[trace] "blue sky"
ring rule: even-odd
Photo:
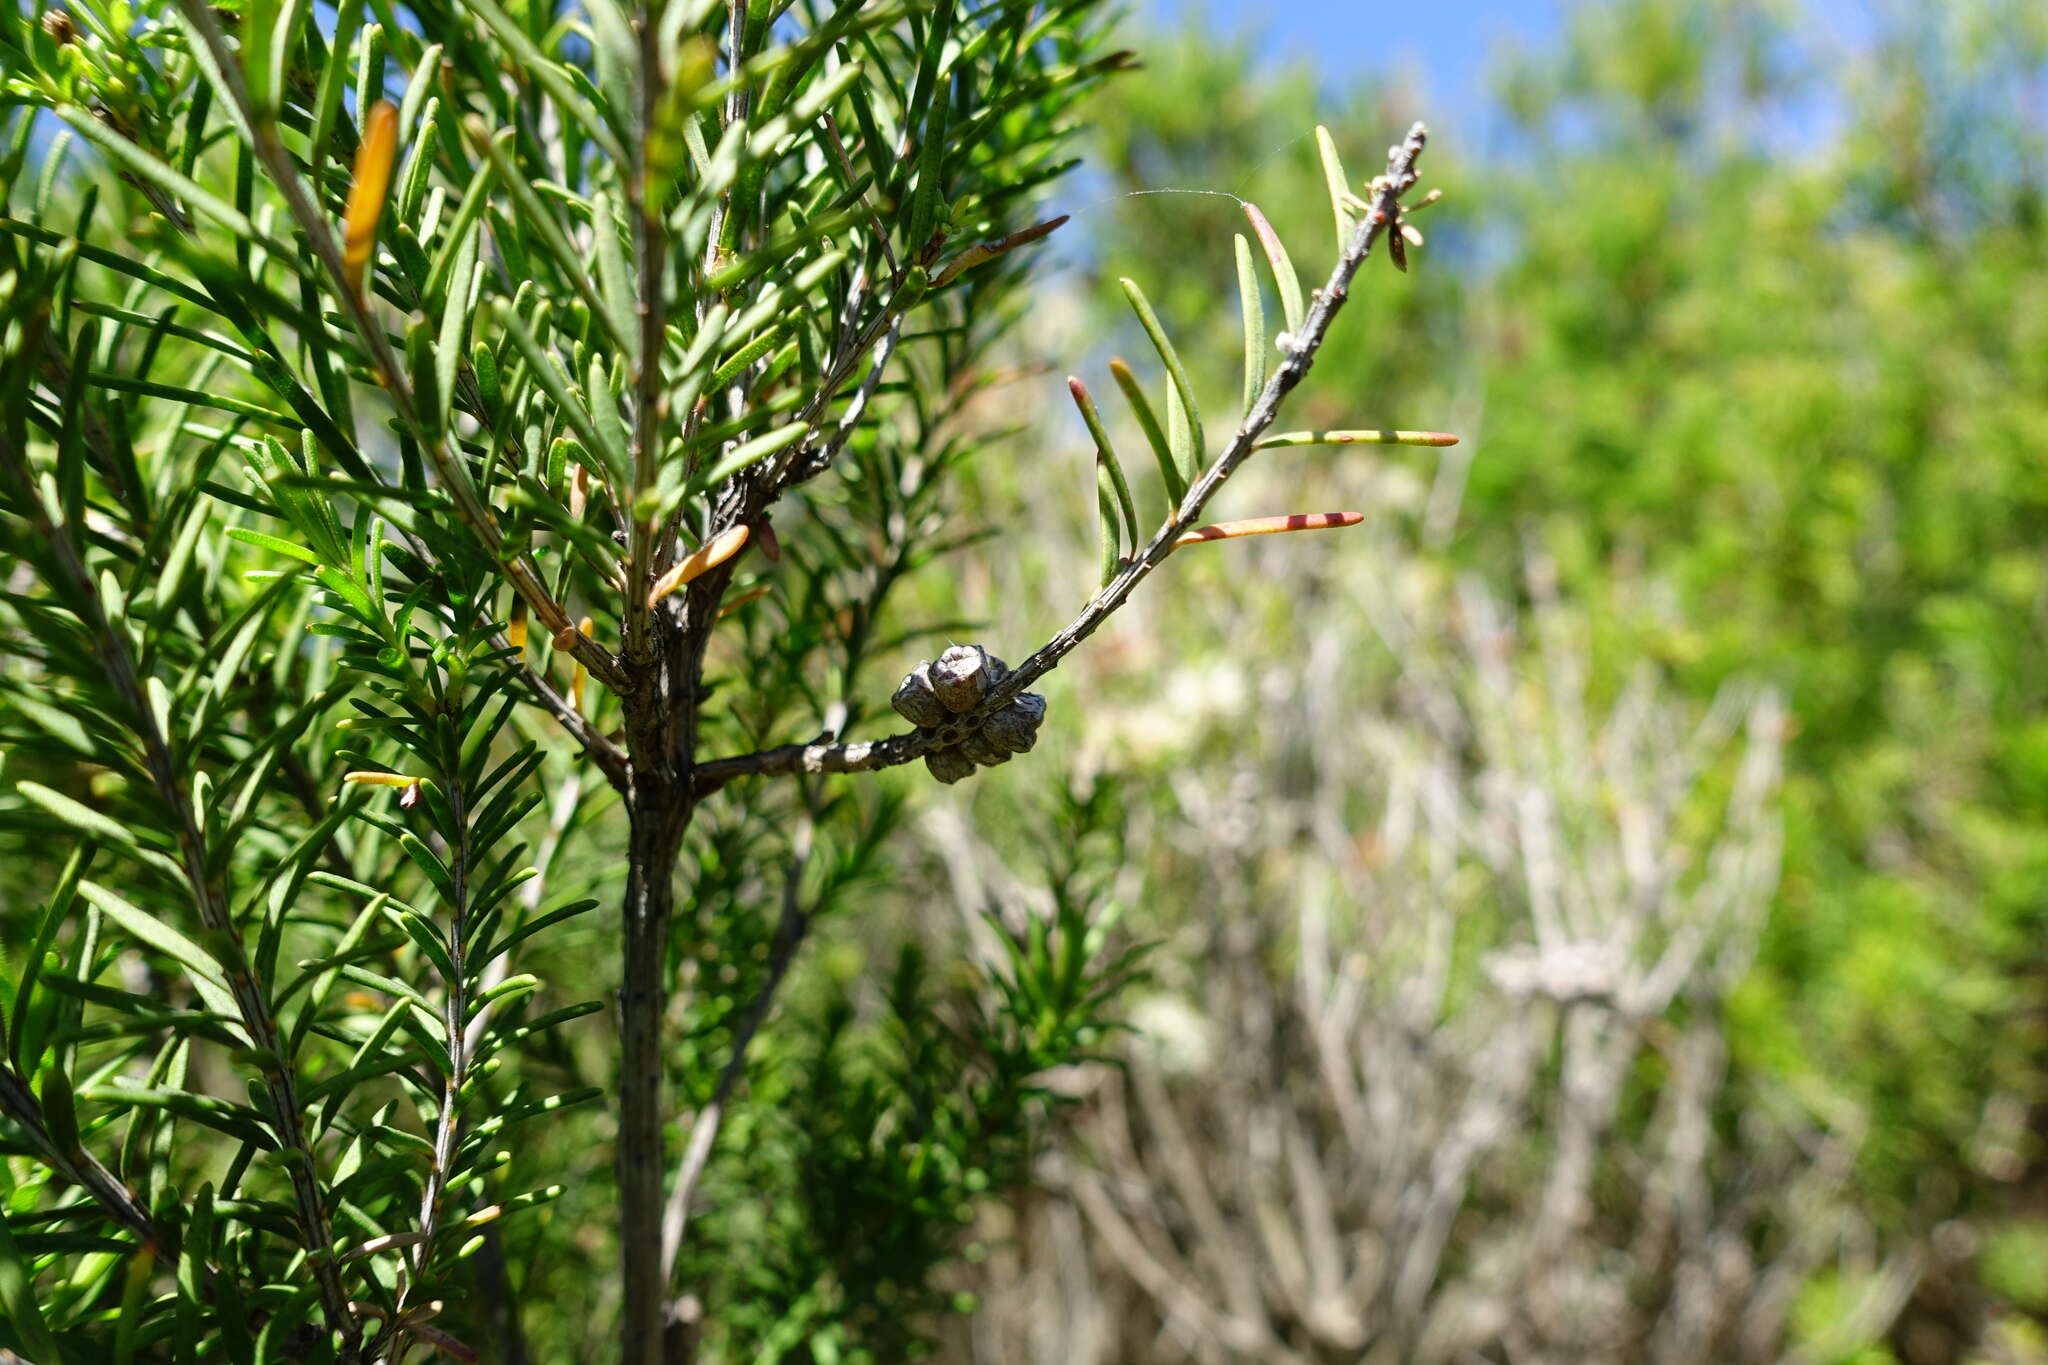
[[[1558,30],[1563,9],[1562,0],[1138,0],[1139,12],[1172,20],[1196,10],[1220,29],[1258,34],[1274,56],[1308,56],[1332,76],[1370,69],[1388,69],[1426,75],[1425,96],[1469,111],[1483,98],[1486,65],[1501,43],[1537,44]]]
[[[1202,13],[1215,29],[1258,34],[1271,56],[1307,56],[1332,78],[1368,70],[1390,70],[1419,78],[1426,105],[1457,117],[1476,115],[1483,105],[1488,64],[1503,45],[1539,45],[1556,34],[1574,0],[1133,0],[1140,15],[1174,21],[1191,12]],[[1855,45],[1870,32],[1870,7],[1880,0],[1803,0],[1803,19],[1814,33]]]

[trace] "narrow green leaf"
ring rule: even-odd
[[[454,271],[466,250],[474,253],[474,229],[488,201],[498,164],[497,160],[488,160],[475,170],[453,217],[443,231],[442,240],[434,255],[422,293],[423,298],[430,301],[441,298],[450,285]],[[496,140],[508,140],[514,135],[511,129],[503,129],[496,136]]]
[[[490,946],[482,955],[484,961],[495,959],[529,937],[555,925],[580,915],[598,906],[601,902],[593,898],[574,901],[531,919],[510,932],[500,941]]]
[[[1405,445],[1427,447],[1445,447],[1457,444],[1460,438],[1453,434],[1428,431],[1355,429],[1283,432],[1266,436],[1257,441],[1255,449],[1355,444]]]
[[[861,206],[850,206],[842,209],[823,213],[797,230],[753,251],[740,255],[706,277],[707,286],[717,290],[727,291],[771,269],[788,263],[801,249],[817,239],[840,231],[862,220],[867,215]]]
[[[407,366],[421,436],[430,446],[438,444],[445,428],[447,395],[439,388],[439,372],[434,347],[434,324],[423,314],[415,313],[406,321],[405,334]]]
[[[626,354],[638,357],[637,301],[634,289],[634,277],[628,269],[618,221],[610,196],[601,191],[593,196],[591,203],[591,232],[595,247],[596,271],[600,295],[609,318],[609,328],[615,335],[633,339]]]
[[[622,472],[629,467],[626,450],[607,448],[588,410],[571,393],[568,381],[552,355],[544,350],[509,301],[499,297],[494,302],[496,318],[524,357],[536,380],[554,403],[559,416],[571,426],[589,451],[598,456],[605,466]]]
[[[566,76],[561,65],[543,53],[526,31],[492,0],[462,0],[512,52],[517,70],[542,87],[565,115],[573,117],[592,138],[612,164],[622,170],[632,164],[632,160],[601,117]]]
[[[79,893],[135,939],[180,963],[195,977],[217,985],[224,982],[225,974],[220,964],[199,945],[153,915],[132,904],[105,887],[89,880],[80,882]]]
[[[39,1061],[45,1034],[39,1029],[29,1038],[27,1026],[47,952],[55,940],[58,926],[65,921],[76,898],[77,888],[93,851],[89,844],[75,845],[61,872],[34,933],[22,954],[19,979],[6,1023],[5,1040],[10,1059],[18,1070],[32,1070]]]
[[[101,841],[122,849],[135,850],[141,842],[136,831],[104,814],[93,810],[63,794],[32,781],[22,781],[16,784],[20,794],[59,820],[89,838]]]
[[[1242,234],[1234,234],[1234,243],[1244,336],[1244,378],[1243,409],[1248,415],[1265,386],[1268,338],[1263,310],[1262,292],[1249,242]]]
[[[52,1142],[58,1151],[74,1158],[81,1150],[74,1094],[71,1079],[62,1062],[62,1050],[42,1072],[39,1090],[45,1124]]]
[[[443,308],[439,334],[435,346],[436,360],[435,383],[442,400],[441,430],[446,430],[448,406],[453,403],[458,384],[460,365],[467,346],[467,335],[483,273],[476,259],[478,235],[472,233],[459,256],[448,297]],[[487,412],[495,404],[487,402]]]
[[[1353,217],[1345,202],[1349,195],[1348,182],[1334,140],[1326,127],[1318,125],[1315,130],[1317,145],[1335,222],[1337,253],[1341,256],[1348,247],[1354,226]]]
[[[1247,202],[1244,211],[1266,255],[1274,274],[1282,305],[1286,329],[1290,336],[1298,336],[1305,320],[1305,306],[1302,291],[1290,259],[1278,236],[1257,206]]]
[[[137,379],[109,372],[95,372],[86,377],[93,387],[118,392],[130,392],[254,418],[281,426],[292,427],[297,425],[291,415],[221,393]]]
[[[488,1004],[501,1003],[508,999],[534,992],[540,988],[541,982],[536,976],[524,973],[509,977],[471,1000],[470,1018],[474,1018],[477,1011]]]
[[[436,93],[441,77],[441,65],[444,54],[444,44],[432,43],[421,49],[417,57],[411,61],[406,92],[399,104],[399,123],[402,130],[423,126],[431,106],[438,104],[440,96]],[[427,141],[423,132],[418,140]]]
[[[397,175],[399,190],[394,206],[396,220],[403,223],[417,223],[419,208],[424,200],[431,178],[436,141],[439,100],[430,99],[416,126],[409,120],[404,109],[399,112],[399,126],[409,145],[407,156]]]
[[[142,282],[164,293],[195,304],[210,311],[216,308],[215,300],[194,286],[147,265],[122,252],[78,242],[73,238],[33,223],[10,218],[0,218],[0,233],[52,247],[69,248],[76,251],[78,258]]]
[[[225,226],[236,238],[260,246],[281,261],[296,262],[298,254],[261,232],[244,214],[141,147],[103,125],[87,111],[67,103],[59,103],[53,111],[119,164],[175,199]]]
[[[1168,436],[1175,463],[1184,484],[1192,485],[1201,473],[1205,448],[1203,429],[1191,383],[1180,359],[1143,292],[1134,280],[1123,278],[1120,283],[1139,320],[1167,369],[1170,381],[1168,416]]]
[[[134,1248],[127,1257],[120,1308],[115,1325],[114,1365],[133,1365],[147,1314],[143,1311],[148,1300],[157,1253],[154,1243]]]
[[[243,77],[252,112],[259,122],[268,122],[276,116],[279,82],[275,80],[271,58],[278,38],[277,30],[280,7],[276,0],[245,0],[240,25]]]
[[[416,912],[393,905],[386,908],[386,914],[393,919],[434,966],[444,982],[453,985],[457,982],[457,973],[447,947],[429,920]]]
[[[278,1145],[262,1114],[247,1105],[238,1105],[218,1097],[167,1087],[149,1087],[127,1084],[112,1084],[89,1088],[82,1094],[84,1099],[121,1108],[142,1107],[162,1110],[177,1117],[209,1127],[263,1150],[276,1150]]]
[[[1119,537],[1114,484],[1107,467],[1102,449],[1098,446],[1095,463],[1098,508],[1099,586],[1105,586],[1115,577],[1120,565],[1118,549]]]
[[[257,547],[267,549],[313,566],[317,566],[322,562],[314,552],[302,545],[247,528],[231,527],[225,532],[229,538]]]
[[[440,857],[427,845],[409,832],[402,832],[399,836],[400,846],[412,860],[427,876],[441,896],[443,903],[453,909],[461,908],[455,892],[453,877]]]
[[[483,142],[482,149],[495,170],[497,182],[508,190],[517,208],[520,227],[528,229],[602,325],[622,354],[631,354],[634,333],[630,327],[622,329],[605,302],[584,253],[573,246],[551,206],[535,188],[531,179],[512,161],[507,139],[495,136]]]
[[[16,1243],[4,1213],[0,1210],[0,1304],[7,1309],[7,1317],[32,1361],[62,1365],[66,1359],[42,1314],[30,1264]]]
[[[1120,513],[1124,542],[1134,556],[1142,544],[1138,520],[1129,486],[1091,394],[1079,377],[1069,377],[1068,384],[1070,393],[1079,409],[1096,448],[1098,493],[1100,498],[1103,478],[1107,478],[1115,507]],[[1105,563],[1114,561],[1114,537],[1110,536],[1111,548]]]
[[[784,324],[778,323],[754,339],[719,366],[706,384],[706,389],[713,394],[719,392],[744,370],[775,347],[786,331]]]
[[[1132,408],[1134,416],[1154,453],[1171,506],[1177,508],[1184,497],[1188,486],[1177,465],[1169,442],[1157,419],[1143,390],[1127,363],[1114,356],[1109,362],[1110,371]]]
[[[783,425],[736,447],[705,475],[694,482],[694,487],[700,489],[716,488],[730,478],[760,460],[784,450],[803,436],[809,429],[809,423],[799,421]]]
[[[349,67],[340,55],[355,39],[362,20],[365,0],[338,0],[331,36],[332,44],[323,67],[314,107],[314,121],[309,137],[309,179],[317,188],[323,181],[322,172],[341,106],[341,98]]]

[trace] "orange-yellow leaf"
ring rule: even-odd
[[[746,525],[737,525],[726,530],[679,562],[657,580],[647,598],[647,604],[650,609],[663,598],[710,570],[733,558],[748,543],[749,529]]]
[[[346,284],[359,300],[363,297],[365,275],[373,251],[378,223],[388,196],[397,147],[397,110],[389,101],[381,101],[371,109],[365,131],[358,147],[344,221],[344,273]]]
[[[580,658],[573,666],[571,682],[571,706],[578,714],[582,712],[588,672]],[[576,631],[586,638],[593,636],[593,618],[584,615],[578,623]],[[566,630],[561,634],[570,636],[569,643],[574,644],[574,637]],[[556,639],[559,647],[561,635]]]
[[[347,784],[393,787],[408,787],[420,780],[416,777],[395,773],[368,771],[351,771],[344,774],[343,781]]]
[[[1328,512],[1324,513],[1302,513],[1237,520],[1200,527],[1184,534],[1175,541],[1175,548],[1198,543],[1297,531],[1331,529],[1358,524],[1364,519],[1363,514],[1354,512]]]

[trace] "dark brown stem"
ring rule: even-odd
[[[628,879],[624,905],[619,1122],[616,1160],[619,1195],[623,1290],[622,1365],[660,1365],[667,1296],[661,1258],[664,1160],[663,1061],[662,1035],[666,1008],[665,974],[669,926],[673,914],[675,868],[691,808],[680,792],[654,775],[637,774],[632,803]]]

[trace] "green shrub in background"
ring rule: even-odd
[[[7,743],[0,1207],[0,1346],[37,1361],[341,1359],[895,1360],[920,1348],[976,1200],[1020,1182],[1051,1071],[1091,1058],[1138,957],[1112,937],[1100,865],[1067,869],[1051,914],[995,925],[996,965],[934,972],[910,949],[878,981],[827,970],[752,1051],[811,926],[844,911],[885,874],[902,788],[838,777],[917,761],[949,783],[1032,747],[1045,705],[1028,691],[1183,543],[1351,523],[1351,513],[1195,526],[1209,499],[1260,448],[1439,436],[1270,431],[1377,241],[1401,261],[1421,126],[1361,185],[1325,154],[1340,251],[1320,291],[1304,295],[1278,242],[1238,240],[1243,404],[1202,406],[1138,283],[1121,285],[1167,380],[1118,380],[1144,412],[1169,511],[1146,533],[1124,462],[1096,426],[1099,586],[1072,622],[1012,671],[973,645],[920,665],[890,700],[914,727],[884,738],[875,661],[937,634],[888,610],[897,584],[952,547],[947,488],[983,442],[968,412],[992,344],[1019,313],[1039,190],[1064,169],[1074,100],[1126,58],[1103,50],[1093,1],[766,0],[531,5],[79,4],[0,16],[5,208],[0,228],[0,729]],[[1084,847],[1108,790],[1054,802],[1054,846]],[[1282,310],[1264,324],[1262,272],[1274,272]]]
[[[2041,977],[2048,842],[2041,732],[2047,682],[2048,229],[2041,92],[2048,36],[2040,6],[2003,2],[1874,7],[1870,45],[1830,38],[1825,16],[1795,6],[1599,0],[1576,7],[1562,41],[1502,64],[1488,156],[1439,167],[1451,191],[1430,231],[1436,269],[1395,283],[1374,300],[1378,324],[1342,334],[1303,399],[1311,423],[1339,406],[1400,400],[1447,418],[1468,440],[1436,468],[1411,524],[1416,539],[1504,582],[1531,540],[1556,557],[1563,591],[1594,613],[1614,677],[1647,654],[1703,700],[1733,674],[1779,681],[1790,703],[1786,874],[1757,967],[1732,999],[1732,1042],[1740,1062],[1791,1084],[1815,1115],[1860,1133],[1856,1196],[1885,1235],[1911,1243],[1958,1216],[1982,1227],[2034,1202],[2043,1183]],[[1299,150],[1265,159],[1297,136],[1315,87],[1303,74],[1266,72],[1246,49],[1189,34],[1147,47],[1148,65],[1099,116],[1104,162],[1119,189],[1219,188],[1294,209],[1275,219],[1288,242],[1319,240],[1312,164]],[[1190,222],[1233,215],[1228,199],[1150,196],[1123,200],[1101,230],[1109,257],[1166,251]],[[1966,1236],[1935,1243],[1923,1305],[1960,1353],[1981,1307]],[[1180,273],[1160,309],[1188,317],[1229,264],[1216,252]],[[1392,81],[1362,83],[1348,121],[1396,118],[1409,101]],[[1219,344],[1189,364],[1220,376],[1235,359]]]

